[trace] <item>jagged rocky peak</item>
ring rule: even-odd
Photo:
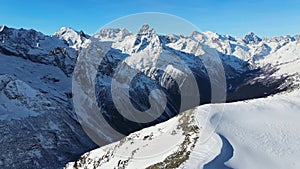
[[[133,48],[134,48],[133,52],[138,52],[150,46],[151,49],[156,48],[161,46],[161,41],[159,37],[153,28],[152,28],[147,24],[146,24],[142,26],[136,35],[136,37]]]
[[[159,39],[159,37],[155,30],[148,25],[149,24],[144,24],[139,30],[136,35],[137,38],[147,38],[148,40],[155,39]]]
[[[55,35],[59,36],[63,36],[63,35],[72,33],[75,34],[79,34],[79,33],[70,27],[61,27],[59,30],[54,33]]]
[[[54,36],[58,37],[58,38],[66,41],[68,45],[69,46],[77,50],[81,49],[80,48],[85,46],[85,42],[87,42],[86,40],[90,38],[90,36],[82,31],[77,31],[69,27],[62,27],[61,29],[54,33]]]
[[[199,31],[193,31],[191,36],[203,35],[199,32]]]
[[[296,35],[294,35],[293,38],[297,40],[299,40],[300,39],[300,35],[298,34]]]
[[[256,33],[251,32],[246,35],[245,36],[243,39],[244,42],[248,44],[252,43],[257,44],[263,40],[255,34]]]
[[[222,37],[226,40],[232,41],[233,42],[237,42],[237,41],[239,38],[235,36],[232,36],[228,34],[224,34]]]
[[[289,35],[285,35],[287,36],[279,36],[267,39],[268,41],[273,42],[287,42],[285,43],[289,42],[292,42],[297,40],[297,35],[296,35],[292,37]],[[299,38],[299,35],[298,36]]]
[[[180,36],[178,35],[173,34],[169,34],[167,35],[161,35],[159,36],[160,40],[163,44],[173,43],[177,42],[180,38]]]
[[[2,25],[0,29],[0,32],[4,32],[3,31],[8,28],[6,25]]]
[[[87,34],[85,34],[83,30],[80,30],[79,35],[82,37],[88,38]]]
[[[2,25],[0,28],[0,33],[2,34],[6,34],[8,36],[12,36],[12,38],[18,37],[19,38],[31,38],[33,36],[40,36],[44,35],[42,33],[32,29],[26,30],[28,29],[20,28],[21,29],[10,28],[5,25]]]
[[[61,29],[54,33],[54,35],[61,39],[66,40],[70,46],[71,46],[77,43],[81,43],[83,42],[85,38],[89,38],[88,35],[87,35],[82,31],[79,32],[69,27],[62,27]]]
[[[55,32],[54,35],[57,35],[55,36],[61,37],[67,35],[71,35],[78,36],[82,37],[89,38],[89,35],[84,32],[83,30],[77,31],[70,27],[62,27],[62,28]]]
[[[208,37],[204,34],[197,31],[193,31],[195,32],[192,32],[191,36],[194,40],[195,39],[200,42],[204,42]]]
[[[10,28],[4,25],[2,25],[0,31],[0,39],[2,42],[2,44],[6,44],[9,48],[10,45],[10,48],[12,44],[17,45],[15,44],[20,44],[24,45],[20,47],[27,49],[36,47],[36,43],[37,44],[39,40],[41,40],[45,39],[45,35],[35,30],[31,29],[28,30],[23,28],[18,29]]]
[[[144,36],[149,35],[156,34],[155,30],[148,25],[149,24],[144,24],[140,29],[137,34],[139,36]]]
[[[102,29],[98,32],[100,33],[98,33],[93,36],[102,40],[107,40],[116,41],[114,40],[120,41],[124,40],[125,37],[131,35],[132,35],[132,33],[126,29],[124,28],[104,28],[106,29]]]

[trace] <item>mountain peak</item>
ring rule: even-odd
[[[126,29],[124,28],[104,28],[99,31],[99,33],[95,34],[94,37],[99,38],[103,40],[109,40],[113,41],[115,40],[120,41],[124,40],[125,37],[131,35],[132,35],[132,33]]]
[[[263,40],[254,33],[255,32],[251,32],[246,35],[245,36],[243,39],[244,42],[248,44],[250,43],[254,43],[257,44]]]
[[[156,34],[155,30],[148,25],[149,24],[144,24],[140,29],[137,34],[139,36],[150,34]]]
[[[79,49],[81,44],[83,44],[84,41],[90,37],[87,35],[82,31],[79,32],[75,30],[70,27],[62,27],[62,28],[54,33],[54,35],[61,39],[65,40],[69,45],[76,49]]]
[[[0,32],[1,32],[8,28],[6,25],[2,25],[0,28]]]
[[[59,30],[54,33],[54,35],[59,36],[63,36],[63,35],[72,33],[73,34],[79,34],[79,33],[70,27],[61,27]]]
[[[132,51],[137,52],[138,52],[145,49],[145,48],[150,47],[152,51],[153,52],[157,51],[152,48],[157,47],[159,48],[161,44],[159,36],[158,36],[153,28],[152,28],[147,24],[146,24],[142,26],[136,36],[136,38],[133,46],[134,46],[135,49]]]
[[[83,37],[88,38],[86,34],[85,34],[83,30],[82,29],[79,33],[80,36]]]
[[[203,34],[209,38],[213,39],[217,39],[221,37],[220,36],[218,33],[210,31],[205,31],[201,34]]]
[[[193,31],[192,34],[192,36],[196,36],[200,34],[202,34],[198,31]]]

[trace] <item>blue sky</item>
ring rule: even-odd
[[[181,17],[189,21],[195,25],[202,31],[210,30],[222,34],[229,34],[241,37],[248,32],[252,31],[261,36],[266,37],[291,34],[289,35],[300,34],[300,1],[298,0],[199,0],[106,0],[71,0],[67,1],[59,0],[29,0],[25,1],[17,0],[0,0],[0,24],[4,24],[13,27],[33,28],[47,34],[52,34],[62,26],[68,26],[78,30],[83,30],[88,33],[92,34],[108,23],[116,19],[130,14],[146,12],[160,12],[167,13]]]

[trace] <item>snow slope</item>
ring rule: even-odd
[[[194,111],[188,111],[165,122],[152,127],[147,128],[135,133],[131,134],[118,142],[100,148],[87,153],[75,162],[69,163],[66,168],[145,168],[176,168],[182,165],[189,157],[191,152],[196,148],[202,156],[201,162],[204,164],[214,158],[218,153],[221,146],[220,143],[221,141],[215,133],[213,136],[205,143],[207,144],[198,145],[199,133],[202,127],[195,124],[197,124],[192,113]]]
[[[40,113],[55,109],[51,100],[47,99],[41,92],[32,88],[24,82],[15,78],[11,76],[5,75],[0,75],[0,100],[2,100],[0,107],[0,119],[2,120],[17,119],[24,118],[28,116],[36,116]]]
[[[300,115],[300,92],[298,90],[293,92],[284,94],[276,95],[271,97],[235,103],[226,104],[223,115],[219,114],[215,115],[211,120],[214,121],[215,116],[222,116],[222,119],[219,124],[216,132],[228,139],[234,150],[234,156],[225,164],[233,168],[241,168],[250,169],[254,168],[259,169],[270,168],[283,169],[287,168],[296,169],[300,167],[300,163],[299,159],[300,155],[300,125],[299,121]]]
[[[220,168],[220,165],[207,164],[220,154],[222,145],[221,138],[216,134],[220,134],[226,139],[233,148],[233,155],[228,162],[224,161],[226,166],[234,168],[255,168],[259,169],[270,168],[283,169],[285,168],[296,169],[300,167],[299,156],[300,158],[300,125],[298,121],[300,117],[300,91],[295,91],[290,93],[280,94],[264,98],[221,105],[208,105],[200,106],[193,110],[185,112],[173,118],[166,122],[142,130],[131,134],[120,141],[100,148],[84,154],[80,159],[74,162],[67,164],[66,168],[128,168],[132,169],[145,168],[203,168],[209,168],[209,166]],[[219,122],[215,132],[207,137],[201,133],[205,125],[213,128],[215,122]],[[217,113],[206,113],[213,106]],[[184,128],[197,128],[197,130],[188,130],[189,132]],[[206,123],[206,118],[210,118],[210,124]],[[221,121],[217,120],[221,115]],[[188,141],[185,139],[189,137]]]

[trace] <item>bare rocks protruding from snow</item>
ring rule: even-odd
[[[243,39],[244,42],[248,44],[252,43],[257,44],[262,41],[262,39],[252,32],[248,33],[250,34],[245,35],[245,37]]]

